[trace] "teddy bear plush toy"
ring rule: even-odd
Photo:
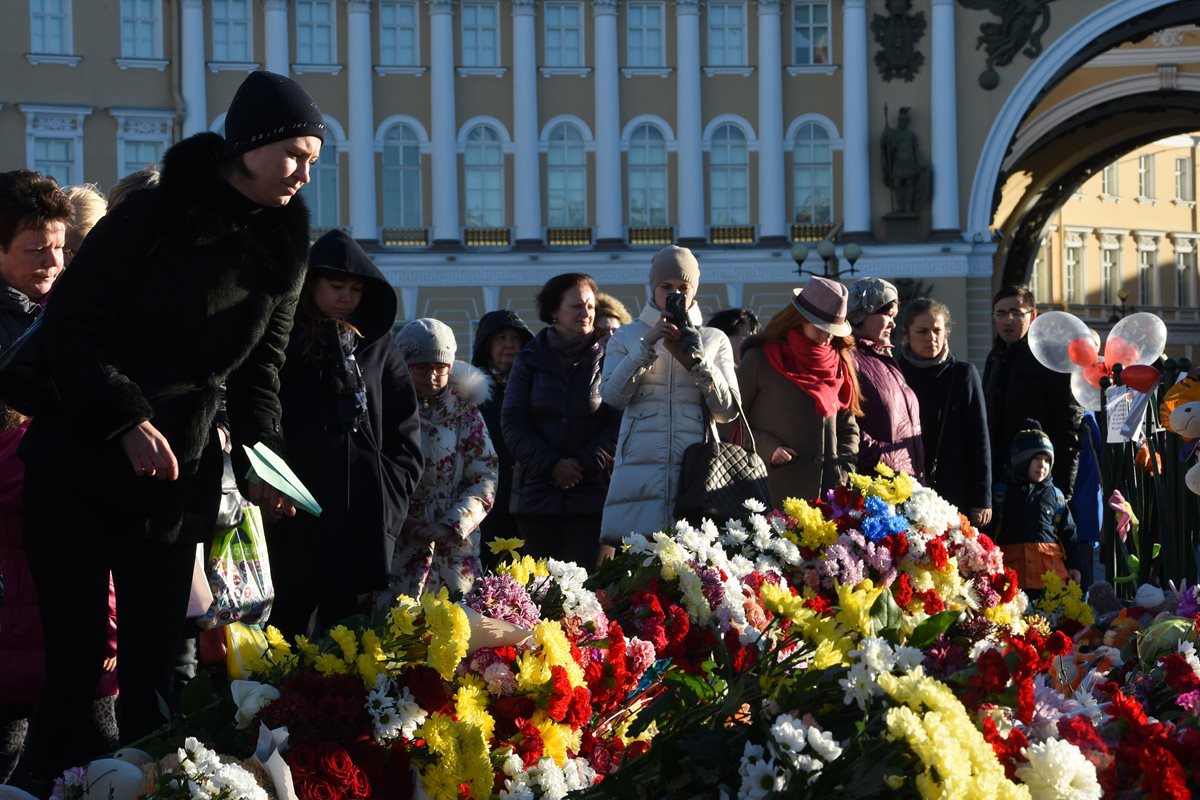
[[[1160,416],[1165,427],[1189,442],[1200,438],[1200,380],[1189,377],[1178,381],[1166,394],[1160,406]],[[1200,495],[1200,462],[1188,469],[1185,478],[1186,484],[1193,493]]]

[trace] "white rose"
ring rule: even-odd
[[[237,729],[246,729],[252,725],[260,711],[280,696],[280,692],[275,687],[257,682],[242,680],[233,680],[230,686],[232,698],[237,706],[235,718]]]

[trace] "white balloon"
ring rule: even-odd
[[[39,800],[35,796],[16,787],[7,785],[0,785],[0,800]]]
[[[140,768],[126,761],[113,758],[105,758],[92,761],[87,768],[87,790],[84,795],[85,800],[135,800],[146,781],[146,776]]]
[[[1086,410],[1099,411],[1101,407],[1101,389],[1091,385],[1084,376],[1082,368],[1071,374],[1071,389],[1076,399]]]
[[[1146,312],[1138,312],[1129,315],[1117,322],[1109,333],[1107,341],[1119,338],[1136,348],[1138,352],[1136,364],[1151,365],[1164,353],[1167,337],[1167,328],[1164,322],[1156,315]]]
[[[1071,360],[1068,350],[1069,344],[1076,339],[1092,340],[1091,332],[1081,320],[1070,314],[1060,311],[1050,311],[1037,316],[1031,324],[1028,335],[1029,346],[1036,359],[1047,368],[1057,372],[1068,373],[1076,371],[1080,367]]]

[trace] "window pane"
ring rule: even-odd
[[[829,44],[830,43],[829,4],[826,0],[815,2],[796,2],[793,6],[793,62],[798,65],[813,65],[830,63],[831,56]]]
[[[46,138],[35,138],[34,143],[34,170],[53,177],[64,186],[74,183],[74,139]]]
[[[798,130],[793,145],[793,218],[797,224],[832,224],[832,159],[828,133],[820,126],[814,123],[807,123]]]

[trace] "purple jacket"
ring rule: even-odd
[[[888,348],[883,348],[866,339],[860,339],[852,352],[862,393],[864,415],[859,419],[860,439],[858,454],[858,473],[870,474],[877,463],[883,463],[896,470],[906,472],[923,482],[925,460],[918,399],[909,386]]]

